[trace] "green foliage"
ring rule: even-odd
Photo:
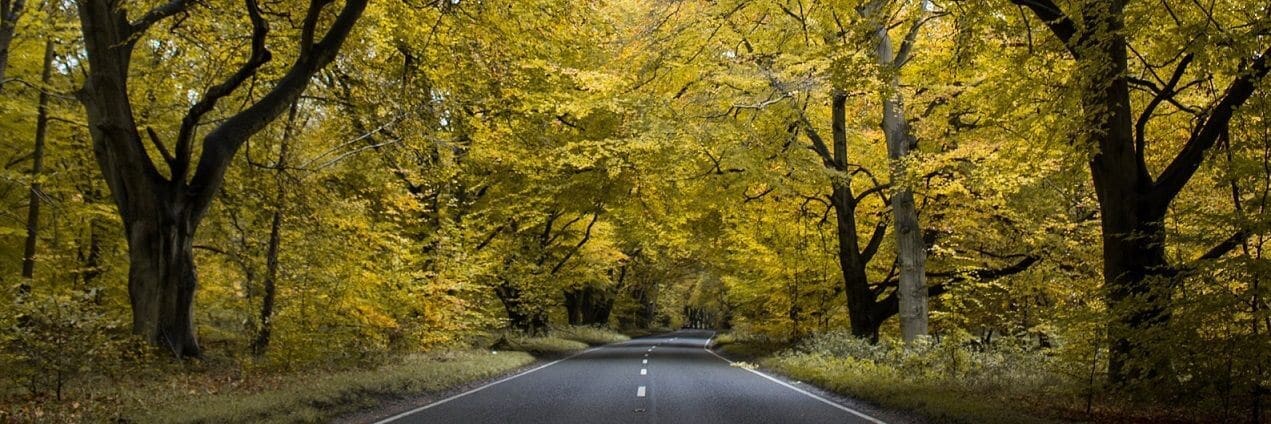
[[[54,296],[40,294],[23,296],[22,302],[0,321],[6,330],[0,341],[5,348],[0,358],[0,364],[6,371],[0,394],[11,394],[16,390],[24,390],[37,397],[52,397],[60,401],[69,386],[80,383],[79,379],[86,375],[115,373],[124,359],[121,354],[129,352],[130,339],[124,336],[119,322],[108,316],[97,302],[98,294],[94,291]]]

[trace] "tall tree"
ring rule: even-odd
[[[53,39],[46,40],[42,69],[40,91],[37,102],[37,117],[32,158],[31,179],[26,227],[27,232],[24,247],[22,268],[21,275],[23,280],[19,287],[19,292],[24,294],[30,291],[30,281],[34,276],[35,258],[37,250],[41,196],[43,196],[40,179],[42,173],[45,153],[45,141],[49,119],[48,109],[49,105],[49,92],[52,73],[55,45]]]
[[[97,160],[121,216],[129,246],[129,288],[133,332],[179,356],[201,356],[193,321],[193,302],[197,283],[192,245],[195,232],[222,183],[230,161],[244,142],[284,112],[299,96],[315,73],[332,61],[367,5],[367,0],[346,0],[324,32],[320,30],[332,0],[311,0],[301,22],[295,60],[267,93],[241,110],[220,120],[203,136],[197,166],[194,159],[195,138],[206,117],[224,99],[252,79],[273,56],[266,45],[269,26],[256,0],[245,0],[244,7],[251,24],[249,57],[230,75],[198,96],[181,119],[171,149],[148,127],[147,136],[168,167],[166,175],[153,163],[142,138],[129,90],[130,70],[135,47],[145,39],[146,32],[157,23],[189,12],[197,3],[186,0],[174,0],[160,5],[133,19],[123,0],[85,0],[77,3],[90,68],[80,96],[84,104]]]
[[[1212,103],[1199,109],[1178,106],[1195,115],[1193,128],[1165,168],[1154,176],[1147,164],[1148,127],[1156,116],[1156,109],[1164,104],[1181,105],[1178,94],[1191,84],[1181,84],[1197,54],[1193,47],[1177,53],[1172,77],[1160,84],[1134,80],[1130,71],[1129,46],[1126,24],[1126,0],[1077,0],[1068,12],[1050,0],[1010,0],[1030,10],[1064,46],[1081,74],[1077,79],[1083,113],[1081,136],[1094,151],[1089,166],[1099,203],[1102,234],[1104,298],[1111,310],[1109,376],[1114,383],[1165,376],[1164,357],[1153,352],[1152,332],[1161,330],[1170,317],[1170,291],[1180,271],[1166,256],[1166,219],[1172,203],[1204,162],[1206,153],[1224,134],[1237,110],[1250,98],[1271,66],[1268,62],[1271,51],[1264,38],[1258,51],[1245,52],[1237,73]],[[1144,85],[1155,94],[1135,115],[1131,100],[1131,83]],[[1248,234],[1241,230],[1203,256],[1216,258],[1237,247]]]
[[[899,315],[902,337],[907,342],[928,334],[928,298],[926,282],[926,245],[919,218],[907,164],[912,152],[917,149],[918,141],[911,132],[905,110],[903,96],[900,90],[900,72],[909,60],[921,28],[929,18],[926,12],[935,7],[927,0],[920,2],[921,13],[911,24],[899,46],[894,49],[890,32],[892,25],[886,9],[890,2],[883,0],[877,0],[858,7],[857,11],[869,26],[875,46],[874,55],[884,82],[881,94],[883,109],[881,124],[891,167],[892,193],[890,197],[895,230],[898,268],[898,283]]]

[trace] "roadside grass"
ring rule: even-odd
[[[712,346],[729,357],[745,361],[752,361],[773,355],[789,346],[786,341],[749,333],[742,333],[728,332],[716,335],[711,342]]]
[[[68,392],[65,400],[60,401],[47,397],[33,398],[12,393],[0,398],[0,423],[64,423],[97,422],[144,423],[292,423],[325,422],[346,414],[374,407],[381,401],[446,390],[479,380],[496,376],[533,363],[536,357],[524,351],[451,350],[407,355],[385,361],[376,367],[331,369],[321,367],[295,372],[279,373],[263,372],[214,358],[206,362],[154,364],[130,374],[86,380]],[[571,348],[581,349],[587,346],[578,342],[566,341]],[[558,344],[555,349],[565,349],[564,345]]]
[[[521,351],[540,356],[558,356],[571,353],[588,348],[587,343],[555,337],[529,337],[510,334],[506,334],[490,348],[495,351]]]
[[[866,360],[815,354],[788,354],[761,360],[761,365],[792,378],[841,394],[873,403],[884,408],[912,411],[934,422],[966,423],[1057,423],[1063,420],[1035,416],[1028,412],[1019,399],[1012,396],[970,389],[955,381],[944,379],[914,379],[905,376],[896,368]]]
[[[668,333],[676,330],[669,327],[652,327],[647,329],[637,328],[623,328],[618,331],[629,338],[642,337],[659,334]]]
[[[845,333],[832,333],[813,336],[791,347],[789,342],[750,334],[732,334],[716,336],[715,345],[726,355],[752,362],[782,375],[888,409],[910,411],[930,422],[949,423],[1049,423],[1069,422],[1058,418],[1049,405],[1071,397],[1048,357],[1018,346],[1005,346],[991,350],[973,350],[957,340],[946,339],[943,343],[921,343],[908,347],[889,339],[874,345]]]
[[[254,393],[231,393],[209,396],[196,396],[149,411],[138,411],[128,414],[127,418],[139,422],[187,423],[254,422],[283,423],[322,422],[340,415],[372,407],[384,398],[407,396],[443,390],[469,382],[497,375],[532,363],[536,358],[523,352],[452,351],[436,354],[419,354],[406,356],[401,361],[369,370],[347,371],[324,375],[299,375],[279,382],[278,389]]]
[[[621,333],[605,328],[586,326],[566,326],[553,329],[552,334],[557,337],[568,340],[584,343],[591,346],[595,346],[626,341],[630,340],[630,337]]]

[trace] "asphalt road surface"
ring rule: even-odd
[[[713,332],[701,330],[685,330],[596,348],[383,420],[378,423],[462,423],[466,424],[539,423],[681,423],[706,424],[781,423],[883,423],[869,415],[800,389],[758,372],[734,366],[727,360],[706,349]]]

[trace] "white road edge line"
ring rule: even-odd
[[[886,424],[885,422],[863,413],[837,403],[820,396],[794,386],[759,371],[744,367],[737,367],[755,374],[787,388],[815,399],[821,402],[849,413],[875,424]],[[709,348],[711,340],[713,340],[715,334],[712,335],[703,346],[703,349],[720,359],[732,365],[734,362],[720,355]]]
[[[646,386],[639,386],[637,392],[637,397],[645,397],[646,395]]]
[[[451,401],[483,390],[490,387],[524,376],[551,366],[601,348],[604,346],[598,346],[574,354],[517,374],[499,380],[447,398],[377,421],[373,424],[386,424],[398,420],[425,410]]]

